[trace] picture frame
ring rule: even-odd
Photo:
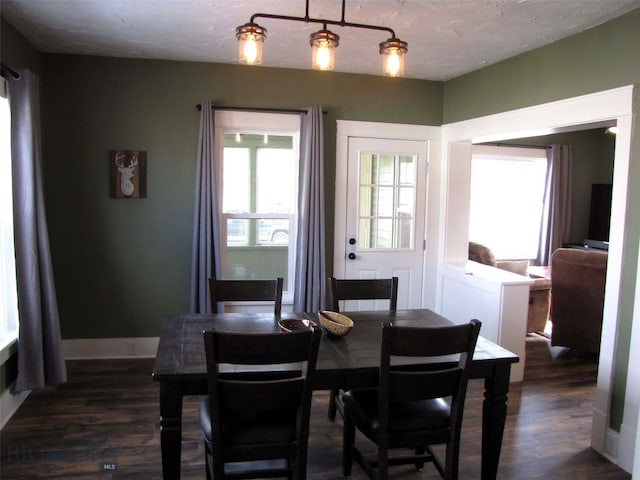
[[[147,160],[146,151],[136,150],[110,150],[109,155],[110,183],[110,194],[112,198],[133,199],[146,198],[147,190],[146,180],[147,168]]]

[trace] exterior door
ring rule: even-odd
[[[344,268],[335,272],[336,278],[387,278],[395,275],[399,278],[398,299],[398,308],[419,308],[422,302],[423,266],[424,257],[427,149],[427,141],[348,137],[346,200],[344,216],[344,246],[335,248],[344,251]],[[345,310],[388,309],[388,301],[357,301],[346,303]],[[336,211],[336,220],[340,215]]]

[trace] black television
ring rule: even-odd
[[[593,240],[603,242],[609,242],[609,236],[611,210],[612,184],[592,184],[589,224],[588,235],[589,240]]]

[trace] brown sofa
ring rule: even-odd
[[[606,273],[608,256],[607,252],[592,250],[568,249],[562,248],[555,251],[552,256],[551,269],[551,314],[552,326],[551,345],[564,346],[585,352],[599,353],[601,335]]]
[[[549,314],[550,304],[551,280],[543,277],[532,275],[527,272],[528,261],[497,261],[489,248],[483,245],[473,242],[469,242],[469,260],[510,271],[517,274],[528,276],[535,281],[530,287],[530,292],[527,325],[527,333],[544,331]]]

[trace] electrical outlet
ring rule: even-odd
[[[127,341],[127,355],[132,356],[136,354],[136,342],[134,341]]]

